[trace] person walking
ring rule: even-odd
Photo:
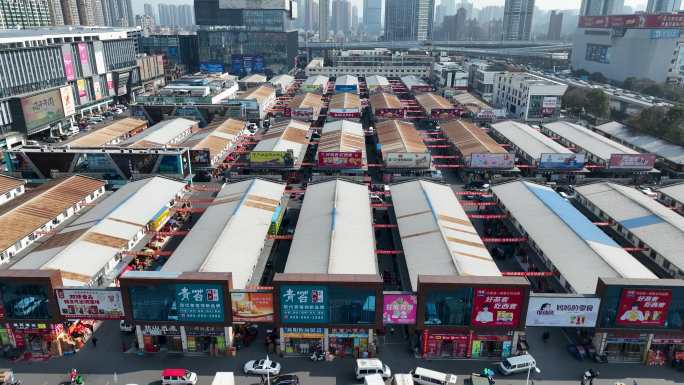
[[[91,339],[92,344],[95,349],[97,345],[97,339],[94,335]]]

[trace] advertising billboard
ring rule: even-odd
[[[272,291],[233,291],[231,295],[232,313],[234,322],[274,322],[274,296]]]
[[[100,41],[93,41],[93,44],[95,59],[96,70],[97,74],[102,74],[106,73],[106,68],[104,56],[103,43]]]
[[[526,322],[526,326],[563,327],[596,327],[600,303],[600,299],[595,297],[530,297],[528,307]]]
[[[75,114],[76,110],[75,109],[75,102],[73,94],[72,86],[65,86],[60,88],[60,96],[62,103],[63,112],[65,117],[68,117]]]
[[[549,97],[543,97],[542,102],[542,114],[546,116],[548,116],[553,115],[557,107],[557,97],[553,96]]]
[[[613,169],[638,170],[650,170],[654,167],[656,159],[656,154],[611,154],[609,162],[608,168]]]
[[[363,166],[362,152],[318,152],[318,167],[335,168],[362,168]]]
[[[53,122],[62,119],[64,115],[61,96],[59,90],[55,90],[21,99],[21,105],[26,126],[30,130]]]
[[[270,10],[283,10],[290,11],[290,4],[291,0],[219,0],[219,9],[247,9]]]
[[[129,286],[128,290],[130,298],[133,319],[139,321],[220,323],[224,323],[224,291],[223,286],[216,284],[192,283],[171,283],[167,284],[148,285]]]
[[[672,299],[672,291],[667,289],[623,289],[620,297],[617,314],[615,321],[616,325],[624,326],[637,327],[645,326],[650,327],[660,327],[664,326]]]
[[[417,296],[411,293],[391,293],[387,292],[383,294],[383,324],[408,324],[412,325],[416,323],[417,313]]]
[[[376,109],[375,111],[375,115],[379,117],[386,118],[398,118],[402,119],[405,118],[406,109],[400,108],[398,109]]]
[[[88,319],[109,320],[124,319],[124,310],[121,292],[119,289],[56,289],[56,295],[61,315],[68,319]]]
[[[281,322],[286,323],[328,323],[328,304],[327,287],[318,285],[282,285],[279,292],[280,314]]]
[[[455,109],[435,109],[433,108],[430,113],[430,118],[438,120],[443,120],[455,118],[459,117],[459,110]]]
[[[255,73],[259,73],[264,71],[265,64],[263,56],[259,55],[231,55],[231,68],[230,73],[239,75],[246,74]]]
[[[201,62],[200,65],[200,71],[210,73],[224,73],[224,67],[223,63],[219,63]]]
[[[190,150],[190,157],[193,167],[211,167],[211,155],[209,150]]]
[[[540,157],[540,161],[538,167],[541,169],[575,170],[583,168],[586,160],[585,154],[573,153],[543,153]]]
[[[579,27],[584,28],[669,28],[684,28],[684,15],[680,14],[635,14],[631,15],[592,16],[581,16],[579,19]]]
[[[82,70],[83,76],[88,76],[92,75],[92,71],[90,66],[88,50],[88,47],[86,43],[78,43],[77,45],[79,58]]]
[[[107,73],[106,76],[107,89],[109,97],[110,96],[115,96],[113,79],[112,73]]]
[[[514,167],[515,155],[508,153],[475,153],[470,156],[469,168],[487,168],[492,169],[496,168],[501,169],[510,169]]]
[[[69,81],[75,80],[76,76],[74,67],[73,58],[72,52],[70,44],[66,44],[61,46],[62,52],[62,56],[65,73],[66,79]]]
[[[388,153],[383,155],[386,167],[391,168],[429,168],[431,163],[431,155],[428,153]]]
[[[77,86],[80,104],[84,104],[88,102],[89,100],[87,89],[87,84],[85,79],[79,79],[77,82]]]
[[[8,320],[49,320],[53,318],[48,304],[50,287],[46,284],[22,283],[16,282],[0,282],[0,296],[2,312],[2,318]]]
[[[121,96],[126,95],[128,92],[128,87],[129,73],[117,73],[116,90],[116,95]]]
[[[94,94],[95,100],[101,100],[103,97],[99,80],[95,77],[93,77],[93,84]]]
[[[256,167],[293,167],[294,163],[294,158],[292,150],[286,151],[252,151],[249,155],[249,161],[251,166]]]
[[[471,316],[471,325],[476,326],[517,327],[520,321],[524,297],[524,291],[520,288],[474,288],[473,299],[473,304]]]

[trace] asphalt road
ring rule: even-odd
[[[210,385],[215,371],[234,371],[239,385],[259,384],[259,378],[242,374],[242,365],[249,359],[264,358],[266,349],[259,339],[247,348],[240,350],[236,358],[216,357],[151,355],[141,356],[121,351],[121,337],[116,322],[109,322],[97,331],[98,343],[97,349],[89,345],[74,356],[55,358],[45,362],[33,363],[22,362],[14,363],[4,361],[0,365],[13,368],[24,385],[46,385],[59,384],[65,381],[70,368],[76,367],[83,373],[87,385],[160,385],[160,371],[165,368],[181,367],[196,371],[200,378],[198,385]],[[595,385],[614,385],[617,381],[632,385],[635,379],[639,385],[664,385],[684,383],[684,374],[667,367],[650,367],[640,364],[597,364],[576,361],[565,352],[566,336],[558,329],[552,331],[550,341],[544,344],[541,339],[542,330],[528,330],[528,341],[531,346],[530,352],[536,357],[541,373],[533,376],[536,385],[578,384],[582,371],[591,367],[599,370],[601,374]],[[416,360],[409,352],[400,333],[396,333],[392,341],[380,342],[379,351],[380,358],[389,365],[394,373],[406,373],[417,365],[458,375],[460,385],[469,373],[481,371],[485,366],[494,368],[496,361],[470,360]],[[338,359],[332,362],[312,362],[305,358],[290,358],[270,357],[282,364],[284,373],[298,374],[302,385],[335,385],[358,384],[353,375],[354,363],[353,359]],[[495,377],[497,385],[524,385],[525,375],[519,374],[509,377]]]

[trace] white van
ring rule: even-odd
[[[381,360],[373,358],[369,359],[356,359],[356,368],[355,372],[357,380],[361,380],[366,376],[373,374],[379,374],[385,379],[391,378],[391,371],[388,366],[383,364]]]
[[[392,385],[414,385],[413,378],[411,374],[395,374],[393,378]]]
[[[385,385],[385,382],[383,378],[380,374],[372,374],[364,377],[364,385]]]
[[[498,370],[501,374],[506,375],[523,372],[527,372],[531,368],[536,368],[536,361],[531,355],[527,354],[517,356],[509,357],[503,360],[498,366]]]
[[[212,385],[235,385],[234,375],[233,372],[217,372],[212,382]]]
[[[457,385],[457,376],[452,374],[448,374],[424,368],[420,367],[416,367],[415,369],[410,372],[414,383],[424,385]]]

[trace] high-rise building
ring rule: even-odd
[[[330,17],[328,16],[330,15],[329,0],[319,0],[319,40],[323,42],[328,40],[329,29],[329,25],[328,25]]]
[[[435,10],[434,25],[437,26],[443,24],[446,15],[445,13],[445,9],[444,5],[440,3],[436,6]]]
[[[382,0],[364,0],[363,5],[363,24],[366,33],[370,36],[375,37],[379,36],[382,32],[382,21],[381,17],[382,13]]]
[[[146,3],[144,5],[144,15],[145,15],[152,17],[156,22],[157,20],[157,18],[155,10],[152,4]]]
[[[607,15],[620,14],[623,12],[624,4],[624,0],[582,0],[580,11],[580,16],[603,16]]]
[[[80,20],[79,16],[77,0],[61,0],[61,4],[62,8],[64,24],[67,25],[80,25]]]
[[[357,34],[359,26],[359,22],[358,9],[356,5],[352,5],[351,16],[351,31]]]
[[[0,29],[10,29],[39,27],[52,25],[51,8],[50,0],[15,0],[11,1],[0,1]]]
[[[49,0],[51,24],[50,25],[56,26],[60,26],[64,25],[64,17],[62,9],[61,0]]]
[[[118,27],[131,27],[135,25],[135,18],[132,9],[131,0],[98,0],[102,3],[101,5],[103,13],[103,18],[106,25]]]
[[[560,40],[563,23],[563,12],[558,12],[554,11],[551,11],[549,19],[549,24],[547,36],[547,40],[555,41]]]
[[[132,0],[118,0],[119,7],[122,11],[125,10],[125,16],[123,16],[122,26],[126,26],[131,27],[135,26],[135,20],[133,11],[132,6]]]
[[[646,11],[648,13],[663,13],[678,12],[681,8],[681,0],[649,0],[647,4]]]
[[[424,41],[432,38],[432,30],[434,18],[434,0],[387,0],[385,10],[385,40],[392,41]]]
[[[142,14],[144,15],[136,15],[136,26],[139,26],[146,35],[147,36],[153,27],[154,27],[155,23],[154,19],[150,16],[146,14]]]
[[[455,15],[457,11],[456,0],[441,0],[440,4],[442,5],[444,12],[444,16],[446,16]]]
[[[97,0],[77,0],[78,11],[80,24],[86,26],[92,26],[96,25],[95,18],[95,9],[94,2]]]
[[[299,14],[298,16],[301,20],[301,27],[306,31],[313,31],[317,25],[318,13],[318,2],[314,0],[308,0],[305,2],[303,2],[306,6],[304,10],[304,14]]]
[[[352,9],[350,1],[346,0],[334,0],[332,4],[332,12],[330,20],[330,29],[336,33],[340,32],[345,35],[349,34],[351,26],[351,15]]]
[[[506,0],[504,9],[503,30],[503,40],[530,40],[530,34],[533,18],[535,0]]]
[[[226,71],[238,74],[253,72],[263,72],[269,69],[276,72],[289,70],[294,64],[298,49],[298,32],[290,28],[292,18],[288,2],[262,2],[211,0],[195,0],[194,4],[196,24],[198,25],[199,51],[199,64],[223,65]]]
[[[184,4],[182,5],[178,5],[176,9],[176,18],[178,26],[190,26],[194,25],[194,13],[192,7],[188,4]]]
[[[313,0],[309,3],[310,7],[309,13],[310,21],[310,31],[314,31],[318,30],[319,24],[319,2]]]
[[[486,23],[492,20],[502,19],[504,12],[504,7],[498,6],[487,6],[482,8],[479,12],[478,19],[480,23]]]

